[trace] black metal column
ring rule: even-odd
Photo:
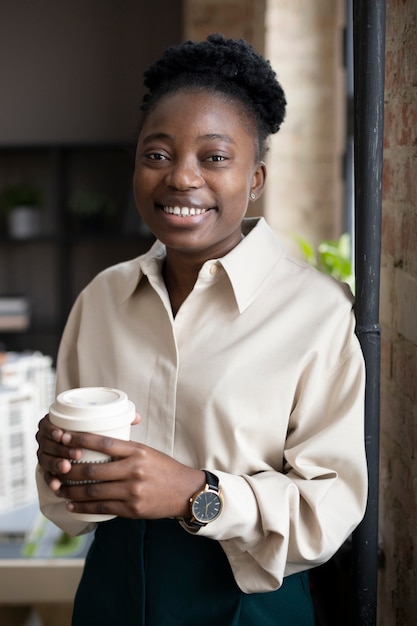
[[[354,624],[358,626],[372,626],[376,625],[377,601],[378,534],[379,455],[380,361],[379,292],[380,266],[382,183],[385,35],[385,0],[353,0],[354,76],[354,157],[355,187],[355,253],[357,333],[364,355],[367,373],[365,405],[365,439],[368,463],[369,483],[368,505],[364,520],[354,533],[353,540],[354,597]]]

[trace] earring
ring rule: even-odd
[[[256,195],[253,193],[251,193],[250,196],[251,200],[255,200],[256,199]]]

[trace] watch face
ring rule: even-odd
[[[192,514],[196,520],[202,523],[206,523],[215,519],[221,513],[221,500],[218,493],[208,490],[200,493],[194,500],[192,504]]]

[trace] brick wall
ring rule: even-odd
[[[379,575],[379,625],[384,626],[415,626],[417,611],[417,388],[417,3],[413,0],[387,0],[384,167],[383,184],[383,214],[381,292],[382,353],[381,360],[381,500],[380,533],[385,559],[385,566]]]
[[[262,53],[264,48],[264,38],[265,30],[264,25],[266,0],[184,0],[184,39],[203,40],[209,33],[219,32],[228,37],[235,38],[242,37],[252,44],[256,49]]]
[[[345,146],[345,76],[343,66],[343,26],[345,22],[344,0],[289,0],[285,1],[269,0],[267,4],[266,27],[266,52],[286,92],[288,104],[287,117],[279,133],[272,138],[270,154],[268,159],[269,175],[265,201],[265,213],[268,220],[292,252],[296,253],[293,237],[294,231],[315,243],[324,238],[339,237],[342,229],[343,179],[342,163]]]

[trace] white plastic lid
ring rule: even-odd
[[[132,422],[135,416],[135,407],[132,402],[128,400],[126,393],[120,390],[106,387],[87,387],[73,389],[60,393],[50,408],[49,416],[52,423],[59,427],[72,430],[87,431],[105,430],[122,427]]]

